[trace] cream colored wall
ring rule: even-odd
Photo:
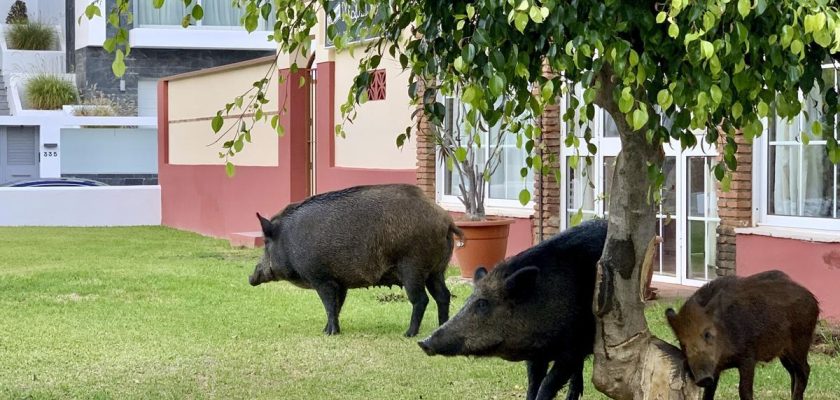
[[[386,70],[386,100],[370,101],[357,107],[357,116],[353,123],[344,123],[345,138],[337,137],[335,141],[335,165],[342,167],[388,169],[413,169],[416,165],[416,146],[414,140],[407,141],[401,150],[396,145],[396,139],[399,134],[404,132],[406,127],[412,125],[411,114],[413,110],[407,93],[409,72],[403,72],[398,61],[384,57],[378,68]],[[337,124],[342,122],[340,107],[346,100],[353,80],[358,71],[358,62],[347,51],[334,55],[335,65],[335,119]]]
[[[210,123],[217,110],[224,109],[225,105],[252,87],[254,81],[261,79],[265,74],[271,63],[261,63],[238,68],[219,70],[195,76],[188,76],[171,80],[168,87],[169,95],[168,103],[169,111],[169,163],[183,165],[213,165],[224,164],[224,159],[218,157],[218,153],[223,151],[222,145],[226,138],[210,146],[219,136],[212,131]],[[238,166],[279,166],[278,136],[267,122],[258,122],[251,131],[252,143],[246,143],[244,150],[230,160]],[[274,83],[270,84],[267,96],[270,102],[263,106],[264,110],[277,111],[278,87],[274,73]],[[236,122],[236,117],[225,118],[225,123],[220,132],[224,132],[230,125]],[[228,134],[227,138],[233,138],[233,131]]]

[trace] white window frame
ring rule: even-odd
[[[186,28],[184,28],[179,24],[175,24],[171,25],[167,24],[163,24],[159,25],[155,24],[141,24],[137,18],[139,14],[139,1],[135,0],[133,3],[132,8],[135,18],[136,23],[135,28],[145,29],[185,29],[208,30],[237,31],[245,31],[245,28],[241,24],[233,25],[203,25],[204,20],[198,20]],[[264,31],[269,28],[266,24],[266,22],[261,16],[258,20],[258,26],[257,31]],[[193,4],[202,5],[204,0],[193,0]],[[169,0],[172,1],[182,1],[180,0]]]
[[[765,129],[762,135],[754,141],[753,162],[753,189],[754,199],[759,204],[753,204],[754,221],[757,220],[757,226],[788,228],[798,228],[808,230],[819,230],[840,231],[840,214],[838,218],[824,217],[790,216],[774,215],[769,213],[769,199],[771,194],[769,184],[770,173],[769,169],[770,165],[769,149],[770,145],[770,130],[773,125],[769,123],[769,119],[765,118],[763,121]],[[800,145],[800,151],[804,145],[799,141],[779,141],[775,143]],[[837,214],[836,205],[839,200],[835,189],[834,196],[833,212]],[[811,140],[810,143],[817,145],[824,145],[826,140]],[[834,168],[834,178],[835,182],[839,179],[836,167],[832,164]],[[835,116],[835,129],[840,128],[838,116]],[[822,69],[835,67],[831,64],[824,64]]]
[[[526,205],[522,205],[518,200],[490,198],[489,186],[488,186],[484,198],[485,211],[487,215],[520,218],[526,218],[535,215],[535,203],[532,198]],[[449,195],[445,194],[445,187],[447,168],[440,163],[436,163],[436,199],[439,205],[448,211],[461,212],[465,212],[465,207],[456,194]],[[482,151],[489,157],[490,145],[489,144],[481,146]],[[436,146],[436,160],[442,160],[442,154],[439,146]],[[534,192],[534,187],[525,187],[532,193]],[[458,191],[456,188],[453,193]],[[485,183],[489,185],[489,181]],[[456,102],[460,100],[455,99]]]
[[[677,179],[676,191],[675,218],[679,217],[676,235],[676,257],[675,276],[663,275],[654,272],[653,281],[699,287],[709,281],[688,278],[688,238],[689,220],[700,220],[721,223],[718,216],[711,217],[709,213],[711,202],[703,202],[706,209],[705,217],[689,217],[688,212],[686,171],[689,157],[716,157],[718,153],[715,145],[702,145],[703,135],[702,131],[696,131],[698,145],[691,149],[682,150],[678,140],[672,140],[663,146],[666,157],[675,157],[675,175]],[[620,137],[604,137],[604,111],[596,107],[595,120],[590,122],[593,132],[593,142],[599,148],[593,160],[594,170],[593,179],[595,198],[595,215],[601,217],[609,214],[602,197],[598,196],[604,191],[603,175],[604,171],[604,157],[617,157],[621,148]],[[561,230],[568,229],[568,213],[578,211],[569,207],[567,189],[569,182],[567,157],[575,154],[574,149],[562,145],[560,153],[562,177],[560,187],[561,216],[560,221]],[[583,163],[583,156],[590,155],[586,147],[585,142],[581,141],[581,145],[577,149]],[[565,122],[560,120],[561,134],[564,139],[568,128]],[[567,100],[565,95],[561,101],[561,110],[567,110]],[[657,211],[657,225],[664,215]],[[655,271],[660,270],[657,265]]]

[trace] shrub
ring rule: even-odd
[[[53,50],[56,46],[57,36],[53,27],[39,22],[27,22],[25,23],[14,24],[9,26],[7,35],[9,48],[21,50]]]
[[[21,0],[16,0],[12,5],[7,16],[6,21],[5,19],[6,24],[17,24],[24,23],[28,22],[27,9],[26,4]]]
[[[77,116],[130,116],[136,114],[136,108],[133,102],[114,96],[108,95],[97,89],[95,85],[82,90],[80,104],[85,107],[78,107],[73,110],[73,114]]]
[[[26,100],[28,105],[34,109],[47,110],[55,110],[60,109],[64,105],[77,103],[78,93],[74,83],[53,75],[43,74],[31,78],[26,84]]]

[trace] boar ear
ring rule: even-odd
[[[262,216],[257,212],[256,215],[260,222],[262,231],[264,236],[267,237],[271,237],[273,232],[273,227],[271,221],[267,219]]]
[[[539,275],[539,268],[532,266],[527,266],[516,271],[505,280],[505,288],[508,293],[515,296],[525,293],[534,288],[537,279]]]
[[[484,277],[487,273],[487,271],[485,267],[481,266],[475,271],[474,276],[474,283],[476,283]]]

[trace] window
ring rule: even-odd
[[[180,26],[182,20],[189,10],[183,1],[166,1],[160,9],[154,8],[152,1],[134,1],[134,11],[138,26]],[[215,28],[226,27],[240,27],[240,21],[245,11],[241,8],[232,6],[230,0],[195,0],[194,3],[202,5],[204,17],[199,21],[194,22],[194,26]],[[264,28],[274,24],[267,24],[260,18],[260,26]]]
[[[498,148],[500,152],[500,163],[489,179],[485,196],[485,207],[498,207],[527,208],[531,211],[532,205],[522,206],[518,199],[522,189],[534,190],[534,173],[530,170],[524,179],[521,175],[521,169],[526,166],[525,157],[525,150],[516,147],[516,136],[512,134],[505,135],[499,143],[499,138],[502,133],[500,124],[490,127],[479,135],[481,143],[480,150],[477,154],[476,165],[480,165]],[[459,185],[460,181],[457,171],[451,171],[445,167],[441,167],[438,181],[442,183],[442,202],[453,204],[460,204],[456,197],[460,195]],[[463,127],[465,123],[461,117],[461,108],[459,100],[453,99],[446,99],[447,111],[448,115],[447,119]]]
[[[826,121],[822,112],[824,101],[816,88],[803,99],[803,112],[791,121],[778,117],[770,117],[768,125],[768,133],[765,146],[766,156],[762,179],[763,190],[762,219],[764,223],[811,228],[840,228],[840,205],[838,198],[840,187],[838,166],[832,165],[826,151],[826,141],[820,136],[813,134],[812,127],[815,122],[821,122],[823,127],[823,135],[838,135],[836,121]],[[833,66],[827,64],[823,71],[823,79],[837,87],[837,74]]]

